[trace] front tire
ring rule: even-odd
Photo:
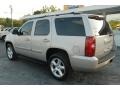
[[[68,58],[66,54],[62,53],[55,53],[57,54],[53,54],[49,59],[49,65],[50,71],[53,77],[58,80],[63,80],[67,78],[65,77],[67,77],[70,70],[69,58]]]
[[[6,50],[7,56],[9,60],[16,60],[16,56],[17,58],[16,53],[12,45],[11,44],[7,44],[6,46]]]

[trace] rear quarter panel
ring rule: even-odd
[[[111,37],[108,35],[104,35],[100,36],[96,36],[96,49],[95,56],[99,58],[100,58],[106,55],[112,50],[114,41],[113,37]]]
[[[55,21],[54,21],[56,17],[53,17],[52,20],[52,26],[53,24],[52,29],[52,44],[51,42],[52,45],[51,46],[53,47],[62,49],[67,51],[69,55],[69,57],[76,56],[84,56],[85,54],[85,42],[86,36],[67,36],[57,35],[55,25]],[[84,20],[86,20],[87,19],[83,16],[77,15],[67,15],[69,16],[65,15],[67,16],[62,16],[58,18],[67,17],[82,17],[83,18],[83,22],[85,26],[85,31],[86,33],[86,29],[90,28],[87,26],[88,22]],[[87,36],[87,33],[86,34]]]

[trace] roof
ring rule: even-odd
[[[107,15],[109,14],[113,14],[120,13],[120,5],[92,5],[94,6],[90,6],[81,8],[72,9],[64,11],[60,11],[49,13],[42,14],[34,15],[23,17],[23,19],[30,19],[44,17],[49,16],[60,15],[67,14],[78,13],[82,13],[86,14],[84,13],[89,14],[103,14],[103,13]]]

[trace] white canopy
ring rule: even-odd
[[[23,17],[23,19],[30,19],[43,17],[48,16],[59,15],[60,14],[75,13],[80,13],[95,14],[102,14],[106,15],[120,13],[120,5],[92,5],[94,6],[90,6],[81,8],[72,9],[64,11],[61,11],[49,13],[42,14],[34,15]]]

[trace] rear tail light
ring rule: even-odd
[[[91,57],[95,55],[95,50],[96,44],[96,40],[94,36],[88,36],[86,37],[85,46],[85,56]]]

